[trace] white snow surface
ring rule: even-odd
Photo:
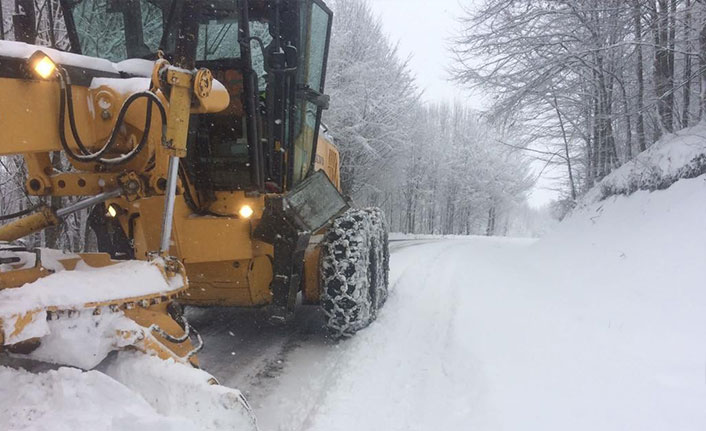
[[[179,417],[188,418],[194,422],[196,430],[223,430],[246,431],[253,430],[256,426],[251,409],[239,391],[225,386],[215,384],[215,379],[207,372],[185,365],[177,364],[170,360],[166,361],[146,355],[121,351],[115,360],[109,363],[102,371],[142,396],[158,412],[169,417]]]
[[[72,431],[76,430],[111,431],[151,430],[178,431],[254,430],[254,426],[249,410],[243,405],[238,391],[209,383],[210,375],[201,370],[136,353],[121,353],[105,371],[84,371],[65,367],[39,374],[35,374],[0,366],[0,430]]]
[[[79,256],[76,254],[60,250],[45,248],[40,248],[40,253],[41,263],[43,267],[52,271],[62,271],[64,268],[60,261],[66,259],[78,258]],[[0,257],[15,257],[21,259],[14,265],[4,264],[0,265],[0,272],[4,272],[12,270],[16,268],[25,269],[34,267],[36,263],[36,254],[33,252],[20,251],[16,252],[14,251],[0,250]]]
[[[706,164],[706,119],[692,127],[683,129],[673,134],[667,134],[646,150],[639,154],[633,159],[627,162],[607,176],[581,200],[590,204],[614,193],[629,194],[637,190],[650,190],[667,186],[678,179],[687,176],[703,175]]]
[[[334,345],[316,338],[291,342],[295,347],[275,362],[283,368],[275,377],[226,381],[240,386],[247,394],[263,430],[351,431],[356,430],[532,430],[543,431],[706,430],[706,291],[703,287],[703,263],[706,259],[706,176],[678,181],[666,190],[611,197],[578,210],[554,232],[540,241],[478,237],[415,240],[392,243],[391,296],[375,323],[352,338]],[[222,351],[234,339],[224,335]],[[239,338],[237,326],[232,326],[232,337]],[[228,358],[216,365],[222,369]]]
[[[101,71],[114,73],[118,73],[119,71],[115,64],[107,60],[63,51],[43,46],[29,44],[21,42],[0,40],[0,56],[23,59],[28,59],[37,51],[41,51],[52,59],[56,64],[80,67]]]
[[[6,367],[0,367],[0,384],[3,389],[0,393],[0,429],[7,430],[67,431],[80,430],[104,430],[127,431],[138,429],[147,429],[176,431],[189,430],[189,423],[183,420],[166,417],[157,413],[145,400],[131,392],[128,388],[104,374],[97,371],[83,372],[77,369],[65,368],[40,374],[35,374]]]
[[[135,93],[147,91],[150,89],[152,79],[144,77],[135,77],[133,78],[93,78],[91,82],[91,88],[94,89],[104,86],[108,87],[123,95],[129,95]]]
[[[151,77],[154,68],[155,62],[151,60],[134,58],[135,59],[130,59],[124,60],[116,64],[117,69],[132,76],[136,76]]]
[[[74,366],[83,369],[93,369],[113,351],[134,344],[140,336],[147,336],[139,325],[124,315],[122,311],[116,312],[103,308],[100,314],[94,315],[91,311],[83,312],[76,316],[47,321],[45,313],[38,314],[44,317],[46,323],[45,332],[35,336],[41,336],[41,343],[38,348],[26,356],[32,359],[53,364]]]

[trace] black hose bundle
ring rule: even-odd
[[[41,207],[41,205],[37,205],[39,206],[33,206],[23,210],[21,210],[17,212],[8,214],[0,215],[0,221],[5,221],[24,216],[33,212]]]
[[[61,68],[59,73],[60,89],[59,132],[62,147],[71,159],[81,162],[98,162],[102,164],[115,166],[127,163],[139,154],[145,148],[151,127],[152,105],[156,104],[160,112],[163,136],[165,136],[167,121],[166,111],[160,99],[152,91],[144,91],[133,94],[126,99],[119,112],[115,124],[107,141],[103,147],[96,152],[91,152],[83,143],[79,136],[76,124],[73,103],[73,98],[70,80],[65,69]],[[147,106],[144,130],[140,141],[137,146],[127,153],[114,158],[101,157],[114,147],[117,139],[117,135],[124,122],[124,118],[130,106],[140,98],[147,98]],[[75,153],[69,146],[66,139],[65,120],[67,108],[68,110],[69,124],[73,138],[82,154]]]

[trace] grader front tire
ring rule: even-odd
[[[379,210],[367,209],[351,209],[335,220],[325,235],[322,248],[321,269],[321,303],[326,319],[326,325],[331,335],[337,338],[349,337],[370,324],[377,317],[377,313],[387,295],[387,262],[385,256],[387,248],[386,239],[387,235],[384,220]]]

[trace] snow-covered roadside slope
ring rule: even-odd
[[[616,196],[588,204],[577,210],[554,232],[530,248],[528,255],[517,262],[517,272],[524,275],[524,281],[511,289],[515,308],[509,314],[517,332],[497,334],[519,342],[517,346],[505,345],[512,358],[488,366],[498,375],[495,394],[502,399],[499,403],[513,408],[512,414],[503,420],[508,429],[523,429],[522,420],[543,425],[536,429],[610,430],[706,430],[706,291],[703,287],[703,270],[706,259],[706,175],[695,178],[679,180],[666,190],[652,192],[638,191],[629,196]]]
[[[673,134],[667,134],[647,149],[609,174],[583,198],[583,203],[592,203],[617,194],[628,195],[638,190],[649,190],[664,189],[680,179],[691,178],[706,174],[706,120],[692,127],[681,130]]]

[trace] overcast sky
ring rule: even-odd
[[[449,49],[452,38],[459,33],[460,25],[457,18],[463,14],[463,5],[472,5],[476,0],[368,0],[374,12],[382,18],[383,28],[393,43],[399,43],[400,56],[405,57],[411,54],[410,67],[417,79],[418,84],[424,91],[423,99],[430,102],[448,100],[460,100],[472,107],[482,110],[484,102],[482,94],[465,90],[449,81],[449,68],[454,64]],[[539,206],[555,198],[557,193],[546,189],[553,184],[549,178],[541,178],[528,200],[534,206]],[[536,171],[540,170],[542,165],[536,165]]]

